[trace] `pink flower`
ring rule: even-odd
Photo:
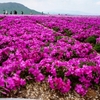
[[[38,82],[43,81],[45,77],[44,76],[43,74],[39,73],[36,77],[35,75],[35,80]]]
[[[54,84],[52,77],[53,76],[49,76],[47,81],[49,84],[50,88],[55,89]]]
[[[84,96],[86,94],[87,90],[84,88],[83,87],[81,84],[77,84],[75,88],[75,91],[81,95]]]
[[[2,77],[0,80],[0,87],[4,87],[5,85],[5,81]]]
[[[27,83],[26,82],[25,79],[20,79],[20,85],[23,86]]]
[[[15,84],[13,79],[9,77],[9,78],[6,79],[6,87],[11,90],[15,88]]]

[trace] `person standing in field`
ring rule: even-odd
[[[8,13],[6,9],[5,13],[7,16]]]

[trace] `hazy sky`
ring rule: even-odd
[[[16,2],[21,3],[30,8],[41,12],[43,11],[44,12],[60,12],[58,13],[62,12],[71,11],[76,11],[89,13],[96,14],[100,14],[100,0],[0,0],[0,3],[7,2]]]

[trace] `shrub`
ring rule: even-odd
[[[98,52],[100,52],[100,44],[95,44],[94,49]]]
[[[96,42],[96,37],[95,36],[91,36],[89,37],[84,41],[95,44]]]

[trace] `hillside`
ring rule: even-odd
[[[42,14],[40,12],[30,9],[27,7],[19,3],[13,3],[11,2],[7,3],[0,3],[0,14],[3,14],[5,9],[6,12],[6,9],[9,14],[12,10],[12,13],[15,9],[16,10],[18,14],[22,14],[21,13],[23,10],[24,14],[31,14],[29,13],[36,14]]]

